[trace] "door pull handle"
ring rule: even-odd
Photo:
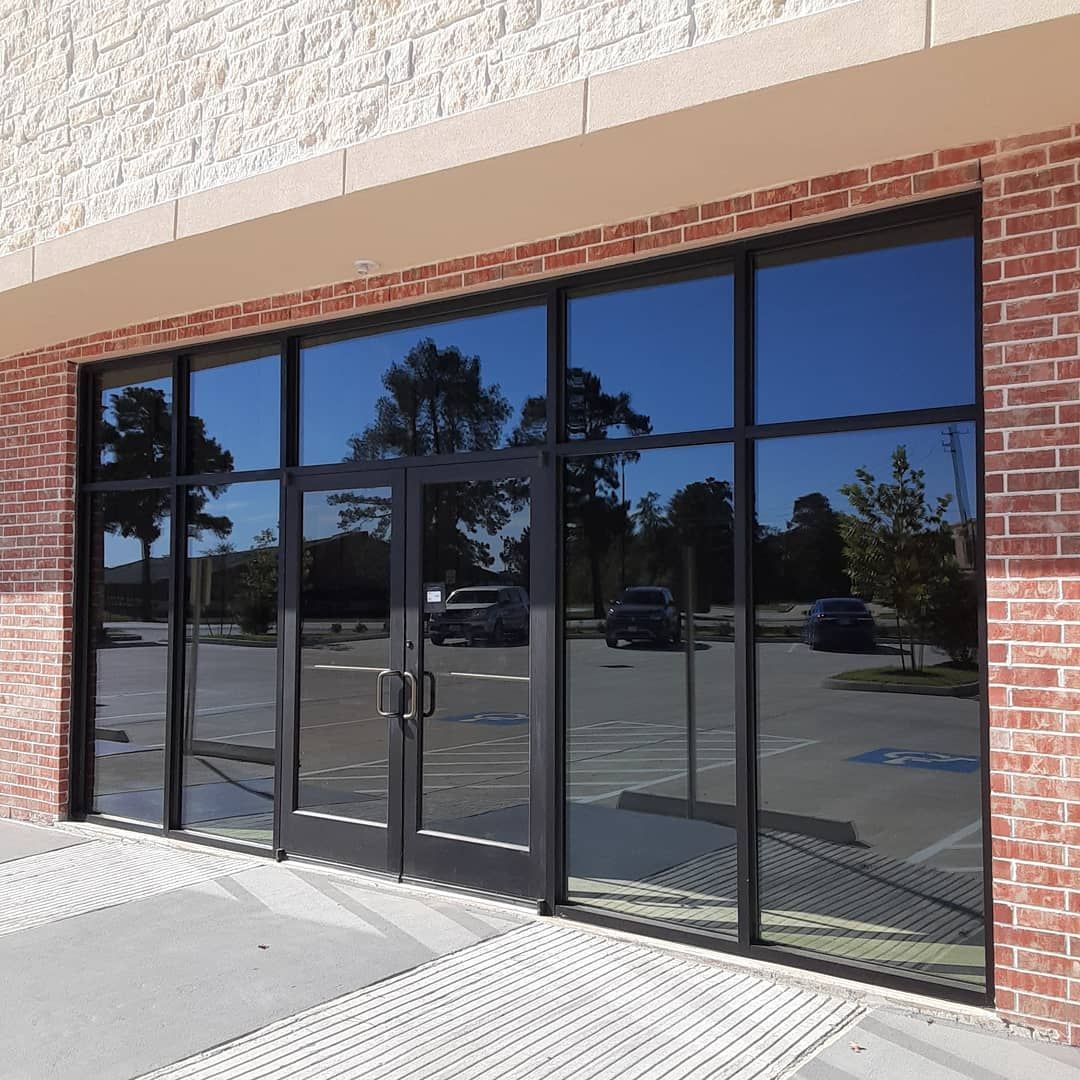
[[[409,689],[409,703],[407,709],[402,718],[406,721],[415,721],[418,716],[420,706],[417,681],[412,672],[406,669],[401,674]]]
[[[392,669],[384,669],[378,672],[376,683],[376,708],[379,715],[383,717],[390,718],[397,717],[399,713],[398,709],[384,710],[382,706],[384,691],[385,679],[390,676],[402,676],[402,672]]]
[[[423,679],[426,680],[430,679],[430,694],[424,705],[421,716],[425,719],[433,715],[436,709],[436,680],[434,672],[426,669],[423,673]]]

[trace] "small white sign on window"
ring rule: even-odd
[[[428,589],[426,593],[426,603],[440,603],[442,600],[442,593],[441,589]]]

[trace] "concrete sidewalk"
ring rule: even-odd
[[[766,970],[590,931],[504,906],[327,871],[83,827],[43,829],[0,822],[0,972],[0,1078],[211,1078],[451,1078],[574,1079],[873,1080],[1077,1080],[1080,1052],[911,1014]]]

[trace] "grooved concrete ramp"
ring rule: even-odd
[[[856,1004],[556,924],[536,923],[270,1025],[224,1046],[150,1074],[156,1080],[256,1080],[288,1076],[292,1080],[362,1077],[366,1080],[550,1080],[570,1076],[586,1080],[768,1080],[783,1076],[864,1012]]]
[[[129,842],[83,843],[0,864],[0,936],[94,911],[176,890],[218,877],[238,873],[258,864],[253,859],[234,855],[221,856],[211,851],[194,851],[176,846],[134,841]]]

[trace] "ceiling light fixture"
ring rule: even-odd
[[[379,264],[376,260],[368,259],[357,259],[354,263],[354,267],[358,276],[369,276],[379,268]]]

